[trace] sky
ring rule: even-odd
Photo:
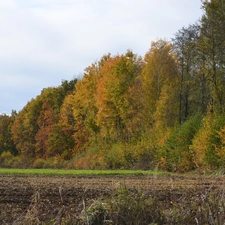
[[[100,59],[105,54],[110,53],[113,55],[125,53],[129,49],[142,57],[150,48],[151,42],[160,38],[170,40],[178,30],[196,22],[200,19],[202,14],[201,5],[201,0],[82,0],[0,0],[0,113],[10,114],[12,110],[20,111],[30,100],[40,94],[42,89],[47,87],[60,85],[63,80],[71,80],[77,77],[81,77],[84,69]]]

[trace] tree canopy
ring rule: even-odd
[[[136,54],[131,50],[127,50],[124,54],[111,55],[110,53],[103,55],[101,59],[88,66],[80,80],[74,79],[70,81],[63,80],[60,86],[46,88],[35,98],[30,100],[19,113],[13,111],[11,115],[0,115],[0,163],[7,166],[16,165],[11,163],[4,163],[6,151],[21,167],[21,162],[27,162],[27,166],[46,167],[91,168],[152,168],[159,167],[163,169],[174,171],[184,171],[202,168],[221,168],[225,161],[225,118],[224,114],[225,108],[225,4],[225,0],[204,0],[202,4],[203,15],[199,22],[179,29],[170,41],[163,39],[153,41],[143,57]]]

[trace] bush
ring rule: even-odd
[[[55,157],[48,158],[46,159],[42,158],[38,158],[33,162],[32,167],[35,168],[41,169],[42,168],[48,168],[59,169],[66,168],[68,163],[69,162],[63,159],[59,156],[55,156]]]
[[[35,160],[33,164],[33,168],[39,169],[46,168],[47,168],[46,165],[46,160],[42,158],[39,158]]]
[[[21,167],[22,169],[22,164],[21,162],[22,158],[17,156],[12,155],[11,153],[7,151],[8,152],[3,152],[0,156],[0,167],[5,168],[17,168]],[[24,165],[26,165],[25,163]]]
[[[201,115],[197,114],[186,121],[180,126],[175,129],[171,133],[166,140],[164,145],[160,151],[161,157],[166,159],[166,162],[163,169],[165,169],[169,171],[177,171],[181,172],[193,170],[195,168],[194,159],[194,154],[191,148],[190,147],[194,138],[200,127],[201,123]]]
[[[220,116],[213,116],[210,114],[203,119],[203,123],[201,127],[193,140],[193,144],[192,144],[191,148],[193,151],[195,156],[195,160],[198,167],[208,167],[211,169],[222,167],[225,161],[224,160],[223,149],[224,143],[224,132],[223,130],[225,126],[225,117],[224,115]]]
[[[134,146],[133,145],[133,150],[135,157],[135,163],[134,167],[135,169],[139,169],[150,170],[155,169],[156,165],[157,165],[156,160],[156,146],[153,140],[152,141],[152,137],[144,136],[143,136],[139,142]]]
[[[130,145],[121,143],[117,143],[119,144],[114,144],[110,150],[104,155],[104,159],[106,166],[107,164],[108,169],[125,169],[132,168],[135,161],[134,151]]]

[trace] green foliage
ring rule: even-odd
[[[180,123],[186,120],[189,116],[195,114],[197,110],[205,113],[208,102],[208,96],[207,92],[209,92],[206,84],[205,74],[199,71],[201,66],[196,66],[196,63],[200,64],[199,60],[198,49],[198,42],[200,35],[200,28],[199,24],[195,24],[187,26],[181,29],[175,34],[175,38],[173,38],[174,50],[176,54],[177,66],[178,70],[179,82],[179,88],[177,94],[178,99],[179,97],[179,121]]]
[[[51,157],[59,155],[65,160],[67,160],[71,159],[73,154],[74,140],[73,136],[69,135],[66,134],[63,130],[61,126],[57,125],[56,124],[53,128],[51,133],[49,134],[47,142],[47,148],[46,155],[47,157]]]
[[[24,159],[24,158],[20,156],[16,156],[12,155],[12,153],[7,151],[5,152],[3,152],[0,156],[0,167],[3,168],[24,168],[29,166],[30,162],[26,159]]]
[[[135,143],[128,147],[132,150],[132,151],[134,155],[134,160],[133,167],[136,168],[147,170],[151,170],[155,169],[157,165],[156,160],[157,156],[156,148],[156,144],[157,140],[156,140],[154,135],[142,135],[141,139]]]
[[[221,157],[220,153],[223,148],[223,128],[225,124],[225,119],[224,115],[216,116],[214,116],[210,114],[208,114],[203,120],[203,124],[201,128],[200,128],[193,141],[193,146],[192,144],[191,149],[194,151],[196,163],[199,166],[203,166],[211,168],[217,168],[222,166],[223,168],[223,161]]]
[[[66,167],[67,163],[67,161],[63,160],[60,156],[56,156],[54,157],[50,157],[46,159],[41,158],[37,158],[34,162],[33,161],[32,168],[37,169],[49,169],[47,168],[56,169],[61,169]]]
[[[0,156],[0,163],[1,167],[4,167],[9,168],[14,167],[16,163],[16,159],[15,156],[14,156],[9,152],[3,152]]]
[[[218,134],[218,131],[222,129],[222,128],[225,124],[225,116],[223,115],[219,116],[216,117],[216,118],[212,120],[210,132],[211,133],[209,139],[210,146],[206,149],[205,155],[205,159],[206,163],[210,165],[210,166],[215,168],[220,166],[222,166],[218,164],[218,158],[215,150],[215,146],[221,146],[221,140]]]
[[[35,155],[35,137],[38,130],[37,120],[39,116],[40,111],[42,102],[37,98],[37,100],[33,99],[20,111],[16,117],[11,129],[12,133],[12,138],[17,149],[19,153],[20,154],[27,157],[27,159],[32,159]]]
[[[35,160],[33,164],[33,168],[39,169],[44,168],[49,168],[47,167],[46,166],[46,160],[42,158],[39,158]]]
[[[18,153],[18,152],[14,143],[11,137],[12,137],[11,129],[12,125],[14,122],[16,116],[16,112],[12,112],[12,115],[9,116],[4,114],[0,115],[0,154],[8,151],[12,153],[13,155],[17,155]]]
[[[116,169],[120,168],[121,169],[132,168],[135,160],[134,152],[132,150],[129,145],[125,145],[121,143],[116,144],[112,145],[112,148],[104,155],[104,159],[105,163],[106,164],[108,169]]]
[[[205,0],[207,1],[203,1],[202,7],[204,11],[201,21],[201,36],[199,44],[199,55],[203,56],[204,62],[204,72],[207,78],[209,90],[210,90],[211,106],[213,111],[220,113],[224,112],[224,103],[225,105],[224,97],[225,91],[224,86],[225,82],[224,73],[224,63],[225,52],[224,54],[225,47],[224,43],[225,35],[223,31],[225,27],[224,1],[225,0],[217,0],[209,1]]]
[[[165,169],[169,170],[170,171],[185,171],[194,169],[195,166],[193,157],[194,157],[193,151],[190,148],[193,139],[195,135],[198,131],[201,124],[201,114],[195,114],[197,115],[191,117],[185,122],[172,131],[171,133],[166,140],[164,145],[160,153],[162,157],[166,159]]]

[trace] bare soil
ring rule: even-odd
[[[20,218],[25,216],[29,217],[29,213],[36,214],[39,220],[43,222],[51,221],[51,219],[56,218],[59,213],[65,213],[75,215],[80,212],[94,200],[106,198],[113,195],[120,185],[124,185],[131,190],[141,190],[145,192],[149,195],[156,196],[167,205],[176,204],[180,199],[191,198],[196,202],[201,196],[201,194],[210,189],[219,189],[224,188],[224,176],[214,177],[182,175],[172,176],[167,175],[161,176],[75,176],[61,176],[7,175],[0,175],[0,224],[15,224]],[[34,209],[35,205],[39,206]]]

